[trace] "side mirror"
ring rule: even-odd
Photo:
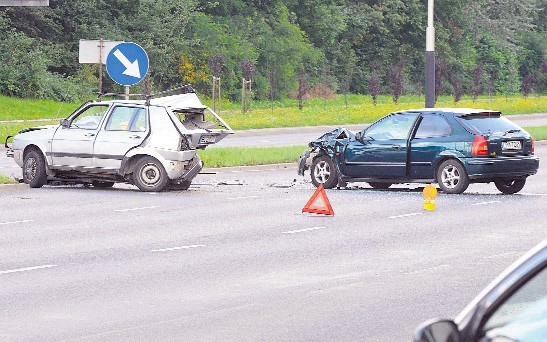
[[[456,324],[452,320],[440,319],[434,319],[425,322],[419,327],[415,330],[413,341],[416,342],[460,342],[460,333]]]
[[[356,140],[361,141],[362,143],[363,139],[363,133],[364,132],[360,131],[356,133],[355,136]]]
[[[68,128],[69,126],[69,121],[67,119],[64,119],[60,120],[60,125],[65,128]]]

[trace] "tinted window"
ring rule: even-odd
[[[469,115],[457,118],[471,133],[478,134],[484,134],[495,133],[499,132],[504,133],[513,130],[522,130],[519,126],[507,119],[502,117],[498,114],[488,115],[476,114],[478,115]]]
[[[411,113],[407,114],[393,114],[382,119],[368,128],[365,132],[365,137],[371,138],[375,140],[405,139],[407,140],[408,134],[414,123],[418,115],[415,113]]]
[[[451,134],[452,130],[446,119],[439,115],[425,115],[422,120],[416,133],[415,138],[424,138],[433,137],[446,136]]]

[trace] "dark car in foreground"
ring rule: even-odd
[[[415,342],[528,342],[533,342],[547,341],[547,240],[544,240],[506,270],[478,295],[454,320],[444,319],[435,319],[425,322],[415,331],[414,338]]]
[[[494,183],[503,194],[514,194],[524,187],[527,177],[536,173],[539,166],[539,159],[534,154],[534,140],[525,130],[501,115],[499,111],[453,108],[430,108],[397,112],[387,115],[363,130],[356,133],[340,128],[327,133],[308,145],[312,148],[301,155],[298,174],[302,175],[310,168],[312,181],[315,186],[322,184],[325,188],[344,187],[350,182],[368,182],[373,188],[386,189],[396,183],[437,183],[444,192],[457,194],[465,191],[470,183]]]

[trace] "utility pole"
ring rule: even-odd
[[[426,31],[426,45],[425,68],[425,108],[435,108],[435,39],[434,16],[434,0],[428,0],[428,25]]]

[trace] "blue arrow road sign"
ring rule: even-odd
[[[149,66],[149,60],[147,55],[143,48],[135,43],[129,42],[125,42],[117,45],[111,50],[106,59],[106,68],[108,73],[112,80],[121,85],[126,86],[131,86],[141,81],[147,73]]]

